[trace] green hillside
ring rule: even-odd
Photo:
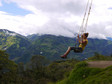
[[[68,75],[69,73],[73,68],[76,63],[80,61],[75,60],[75,59],[63,61],[62,60],[58,61],[55,61],[51,63],[48,65],[49,62],[48,61],[44,56],[38,55],[32,56],[31,60],[25,65],[22,63],[17,63],[19,64],[13,63],[15,62],[8,59],[9,55],[5,52],[0,50],[0,84],[48,84],[50,82],[55,82],[59,80],[62,80],[64,78],[65,74]]]
[[[93,57],[91,57],[84,61],[79,62],[75,65],[73,70],[70,72],[69,76],[66,76],[62,81],[55,83],[58,84],[111,84],[112,82],[112,56],[106,56],[96,53],[95,54]],[[90,62],[95,62],[93,63],[97,62],[99,64],[96,64],[98,65],[94,64],[95,65],[97,66],[93,68],[94,67],[90,65]],[[106,66],[106,68],[103,67]],[[102,61],[102,65],[101,63]],[[109,63],[111,64],[108,64]]]
[[[15,60],[13,59],[21,57],[25,50],[26,50],[30,43],[27,38],[14,32],[7,30],[3,29],[5,30],[1,29],[0,32],[0,50],[6,50],[9,55],[10,55],[10,59],[11,59]]]
[[[40,54],[51,60],[54,60],[61,59],[60,56],[61,55],[64,53],[69,45],[69,43],[73,43],[75,41],[70,39],[72,38],[68,38],[60,36],[59,37],[50,35],[42,35],[44,36],[40,36],[34,39],[37,39],[33,41],[32,40],[32,45],[28,48],[23,56],[20,60],[27,61],[26,56],[29,60],[30,59],[32,55],[40,55]]]
[[[1,29],[0,32],[0,49],[2,50],[6,50],[9,55],[10,55],[10,59],[12,59],[17,62],[22,62],[26,63],[27,62],[31,59],[33,55],[40,55],[44,56],[48,59],[52,61],[61,59],[60,56],[65,53],[66,49],[67,51],[68,46],[74,46],[75,44],[75,39],[73,38],[65,37],[61,36],[47,35],[41,35],[41,36],[37,34],[30,35],[26,37],[11,31],[3,29]],[[112,41],[101,39],[93,39],[89,38],[89,42],[85,49],[83,53],[76,53],[72,52],[68,55],[68,59],[74,58],[80,60],[84,60],[86,58],[93,56],[95,52],[97,52],[99,53],[107,56],[112,54]]]
[[[95,56],[94,57],[88,58],[88,60],[83,61],[79,61],[75,59],[65,60],[61,60],[50,62],[50,64],[49,65],[49,60],[45,58],[45,56],[38,55],[32,56],[32,57],[28,63],[24,65],[23,63],[19,63],[17,64],[7,58],[10,56],[4,51],[1,51],[0,49],[0,83],[3,84],[112,84],[112,56],[104,56],[100,54],[95,54]],[[109,63],[109,66],[105,68],[99,67],[101,68],[94,68],[88,63],[92,62],[95,62],[97,59],[98,64],[100,63],[101,59],[104,60],[106,60],[108,63],[109,57],[111,61],[111,67]],[[102,64],[105,66],[105,63]]]
[[[112,66],[108,67],[104,69],[98,68],[89,68],[87,63],[85,62],[81,62],[77,64],[70,74],[69,77],[67,77],[63,80],[59,82],[55,83],[58,84],[111,84],[112,82]]]
[[[36,54],[40,55],[40,54],[47,57],[48,59],[53,60],[57,60],[61,59],[60,56],[65,53],[66,49],[67,51],[68,46],[73,46],[75,45],[75,41],[74,38],[70,38],[61,36],[45,35],[40,36],[36,35],[32,35],[28,36],[28,37],[32,43],[32,44],[25,52],[22,58],[21,57],[19,61],[28,61],[31,57],[33,55],[38,55]],[[75,58],[80,60],[84,60],[86,58],[93,56],[95,52],[98,52],[99,53],[107,56],[112,54],[112,41],[101,39],[90,39],[89,37],[89,42],[83,53],[77,53],[79,54],[72,52],[68,55],[68,58]]]

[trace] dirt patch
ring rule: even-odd
[[[101,68],[105,68],[112,65],[112,61],[91,61],[93,62],[88,62],[88,67],[92,67]]]

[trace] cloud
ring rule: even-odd
[[[16,2],[19,6],[25,9],[28,9],[27,6],[32,6],[39,10],[41,10],[45,12],[48,12],[53,13],[51,12],[59,13],[63,13],[67,11],[74,12],[76,14],[80,14],[83,10],[85,6],[86,0],[83,0],[83,4],[82,2],[81,4],[82,0],[6,0],[12,2]]]
[[[13,16],[9,14],[4,12],[0,12],[0,17],[3,19],[0,19],[0,28],[2,28],[9,29],[22,34],[25,35],[36,33],[43,34],[64,35],[63,36],[73,37],[74,35],[72,34],[80,32],[79,31],[79,30],[83,17],[84,14],[87,1],[87,0],[48,0],[4,0],[8,3],[16,3],[20,8],[31,11],[32,13],[33,14],[28,14],[24,16]],[[90,36],[89,37],[97,38],[101,38],[112,37],[112,25],[111,27],[112,19],[112,9],[111,3],[112,5],[112,0],[93,0],[93,4],[90,17],[89,18],[87,30],[90,34],[89,34]]]
[[[0,12],[0,19],[1,17],[0,22],[0,28],[3,29],[8,29],[12,31],[16,31],[15,32],[23,34],[23,35],[27,35],[31,33],[32,35],[32,33],[36,33],[36,31],[35,30],[39,27],[45,24],[48,20],[49,19],[45,16],[43,15],[39,16],[41,15],[32,14],[29,14],[25,16],[14,16],[7,14],[9,13],[4,12]]]

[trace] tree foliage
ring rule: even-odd
[[[56,61],[49,63],[49,59],[48,61],[44,56],[38,55],[32,56],[31,60],[26,64],[25,65],[22,63],[15,64],[13,61],[9,60],[9,55],[4,51],[0,51],[0,83],[3,84],[56,84],[54,83],[59,84],[111,84],[112,82],[112,66],[109,67],[104,69],[96,68],[89,68],[87,63],[82,61],[83,62],[78,61],[74,59],[68,60],[62,60]],[[108,56],[104,56],[98,53],[95,53],[95,56],[88,59],[89,60],[102,60],[106,59],[107,60],[111,58],[112,56],[106,57]]]
[[[105,56],[101,54],[100,54],[97,52],[96,52],[93,54],[95,55],[87,59],[90,60],[95,61],[106,60],[106,61],[109,60],[107,61],[112,61],[112,56],[111,55],[109,56]]]
[[[16,82],[16,78],[17,74],[16,76],[17,70],[17,66],[13,61],[9,60],[9,58],[7,57],[9,57],[7,53],[4,52],[6,51],[1,51],[0,49],[0,80],[1,84],[3,83],[4,84],[8,84],[12,83],[13,84],[14,82],[15,80]]]

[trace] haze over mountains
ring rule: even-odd
[[[68,46],[74,46],[74,38],[65,37],[61,36],[47,35],[43,35],[39,36],[38,34],[35,34],[27,36],[23,36],[14,32],[8,30],[2,29],[0,29],[0,49],[2,50],[6,50],[9,55],[10,55],[10,59],[11,59],[17,62],[23,62],[25,63],[29,61],[32,56],[36,55],[40,55],[44,56],[48,59],[52,61],[61,59],[60,56],[61,55],[67,50]],[[112,54],[112,41],[103,39],[95,39],[89,38],[89,42],[83,53],[77,54],[73,52],[70,53],[68,57],[69,58],[75,58],[81,60],[82,60],[89,57],[93,56],[95,52],[97,52],[107,56]]]

